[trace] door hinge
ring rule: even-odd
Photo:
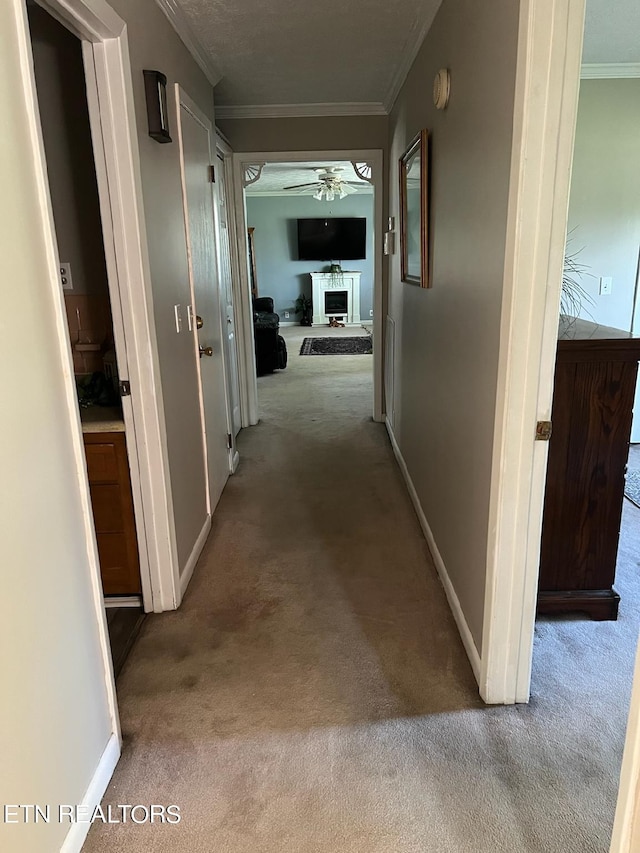
[[[213,164],[209,164],[209,182],[215,183],[215,167]]]
[[[131,395],[131,388],[129,380],[121,380],[119,383],[119,392],[122,397]]]
[[[233,438],[231,434],[227,434],[227,446],[230,451],[233,447]]]
[[[552,421],[538,421],[536,427],[536,432],[535,439],[543,441],[549,441],[551,437],[552,433]]]

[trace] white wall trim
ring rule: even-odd
[[[236,230],[239,235],[247,235],[247,219],[243,180],[244,166],[255,163],[314,162],[345,160],[370,163],[372,167],[372,182],[374,189],[374,276],[373,303],[374,317],[369,320],[373,328],[373,420],[381,423],[384,419],[383,400],[383,289],[382,270],[383,248],[383,216],[384,166],[383,151],[379,149],[355,150],[252,152],[233,154]],[[246,381],[245,389],[240,388],[247,401],[247,424],[243,412],[243,426],[258,424],[258,403],[251,302],[246,241],[244,236],[245,251],[240,252],[240,296],[243,313],[240,323],[236,325],[240,352],[244,354],[241,359],[248,368],[243,376]]]
[[[183,597],[194,572],[196,565],[205,544],[211,528],[211,517],[209,514],[206,520],[182,571],[180,581],[181,598]]]
[[[86,814],[90,814],[101,802],[119,759],[121,750],[118,737],[114,733],[108,742],[93,776],[79,806],[86,807]],[[91,826],[90,822],[77,822],[72,824],[59,852],[61,853],[80,853]]]
[[[602,79],[625,78],[636,78],[640,77],[640,63],[586,63],[581,66],[581,79]]]
[[[390,113],[415,60],[425,38],[435,18],[441,4],[441,0],[434,8],[428,10],[426,17],[427,4],[420,4],[416,18],[406,40],[401,56],[401,60],[395,72],[383,101],[385,112]],[[428,80],[425,85],[425,97],[430,97],[432,81]]]
[[[387,418],[385,423],[395,457],[406,484],[413,505],[427,543],[439,577],[442,584],[451,610],[455,620],[475,677],[478,682],[480,678],[481,664],[480,657],[456,593],[430,527],[424,514],[418,495],[399,447],[392,426]]]
[[[131,380],[132,396],[123,398],[123,411],[127,432],[129,455],[138,537],[142,556],[141,571],[145,609],[159,612],[177,607],[178,563],[172,507],[167,441],[153,309],[153,300],[147,244],[135,112],[126,27],[119,38],[100,40],[85,28],[84,37],[92,43],[84,52],[88,89],[93,138],[101,140],[96,159],[103,222],[109,223],[104,234],[112,239],[112,245],[105,245],[109,268],[109,281],[114,312],[114,323],[121,378]],[[85,2],[95,5],[102,0],[73,0],[73,6]]]
[[[166,16],[175,31],[212,86],[216,85],[222,79],[223,74],[200,41],[190,24],[184,11],[176,0],[156,0],[157,4]]]
[[[525,0],[521,3],[511,168],[491,484],[480,693],[485,702],[504,704],[529,701],[544,489],[546,476],[547,443],[534,441],[536,421],[550,419],[559,307],[578,94],[585,0]]]
[[[257,105],[216,105],[216,118],[225,119],[304,117],[367,116],[384,116],[388,114],[384,104],[375,102],[337,102],[333,103],[279,104]]]

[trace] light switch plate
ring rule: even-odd
[[[61,260],[59,268],[59,277],[62,288],[64,292],[73,291],[73,286],[71,270],[71,266],[69,262],[62,262]]]
[[[610,295],[612,292],[612,277],[609,276],[605,277],[600,277],[599,295]]]

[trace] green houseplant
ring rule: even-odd
[[[580,316],[583,309],[590,313],[586,305],[594,306],[594,301],[579,281],[585,274],[589,275],[587,266],[579,262],[577,258],[582,250],[570,251],[568,245],[565,254],[562,281],[560,311],[561,315],[569,319],[574,319]]]
[[[301,314],[301,326],[312,326],[312,306],[313,308],[312,300],[304,294],[302,294],[295,300],[294,307],[294,311],[296,315]]]

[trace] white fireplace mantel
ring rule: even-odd
[[[335,317],[348,325],[360,325],[360,287],[361,271],[343,271],[339,276],[326,272],[311,272],[312,285],[313,325],[327,325],[331,317]],[[326,311],[325,295],[327,293],[346,293],[347,299],[346,311],[336,310]]]

